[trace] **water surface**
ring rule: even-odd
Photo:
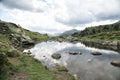
[[[35,57],[35,58],[39,60],[45,65],[49,67],[51,67],[55,65],[56,63],[61,65],[66,66],[70,73],[77,76],[79,80],[120,80],[120,67],[116,67],[110,64],[112,60],[119,60],[120,62],[120,54],[117,52],[111,50],[107,50],[94,48],[87,47],[83,44],[79,43],[75,43],[61,42],[63,43],[55,42],[43,42],[41,43],[36,45],[34,48],[30,49],[30,50]],[[57,53],[61,54],[62,57],[58,60],[52,58],[51,56],[53,53]],[[95,51],[103,53],[101,54],[103,55],[95,56],[90,53]],[[83,54],[81,55],[70,55],[69,52],[80,52]]]

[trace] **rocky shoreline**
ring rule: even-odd
[[[101,49],[105,49],[112,50],[120,52],[120,42],[118,41],[110,41],[96,40],[80,40],[80,42],[87,46],[92,47],[100,48]]]
[[[120,42],[118,41],[109,41],[97,40],[80,40],[80,42],[84,42],[82,43],[87,42],[88,42],[100,44],[106,46],[120,46]]]

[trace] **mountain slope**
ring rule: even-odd
[[[62,36],[66,37],[71,35],[79,31],[75,29],[71,29],[73,30],[66,31],[59,35]]]
[[[96,39],[109,40],[120,40],[119,35],[120,37],[120,21],[113,24],[105,25],[96,26],[92,27],[89,27],[80,32],[75,33],[71,36],[76,37],[83,39],[84,38],[85,39],[89,38],[87,39]]]

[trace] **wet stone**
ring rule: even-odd
[[[93,52],[90,54],[97,56],[102,55],[102,53],[98,52]]]
[[[60,59],[61,58],[61,54],[55,53],[54,54],[53,53],[51,57],[54,59]]]
[[[120,61],[113,61],[112,60],[111,65],[118,67],[120,67]]]
[[[69,52],[70,55],[82,55],[82,53],[80,52]]]

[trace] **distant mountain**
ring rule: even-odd
[[[48,34],[49,37],[55,37],[60,35],[62,33],[56,33],[52,34]]]
[[[67,31],[66,31],[59,35],[62,36],[66,37],[71,35],[77,32],[79,32],[79,30],[74,29]]]

